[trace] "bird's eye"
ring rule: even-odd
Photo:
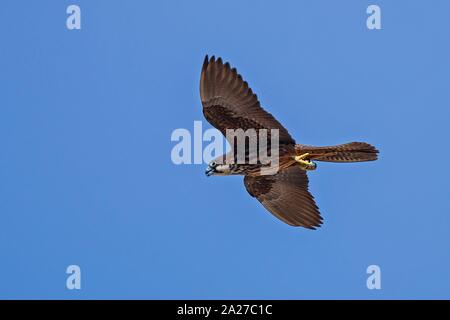
[[[214,166],[215,168],[216,164],[215,162],[211,162],[210,164],[213,168]]]

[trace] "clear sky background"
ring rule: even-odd
[[[1,1],[0,7],[0,298],[371,298],[450,298],[450,110],[450,1],[418,1],[120,1],[116,0],[30,1]],[[170,159],[172,130],[180,127],[192,130],[194,120],[203,120],[198,90],[199,74],[206,53],[218,55],[235,65],[258,95],[263,106],[280,120],[300,144],[327,145],[353,141],[367,141],[380,148],[380,160],[373,163],[347,164],[319,163],[318,170],[310,174],[310,186],[326,222],[316,231],[289,227],[271,216],[257,201],[248,195],[240,177],[204,177],[205,165],[174,165]],[[82,30],[69,31],[66,27],[66,6],[77,3],[82,9]],[[82,269],[82,290],[66,290],[66,268],[73,263]],[[382,31],[366,29],[367,5],[378,4],[382,11]],[[366,289],[366,267],[373,264],[381,266],[381,290]]]

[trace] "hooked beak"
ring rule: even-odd
[[[209,176],[213,175],[215,171],[213,167],[209,166],[206,168],[205,175],[209,177]]]

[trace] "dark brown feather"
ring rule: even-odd
[[[308,178],[306,172],[297,166],[292,166],[278,172],[276,175],[251,176],[247,175],[244,179],[245,186],[250,195],[258,199],[266,209],[279,219],[288,224],[294,226],[300,226],[311,229],[314,229],[322,224],[322,218],[313,197],[308,190]]]
[[[321,147],[302,145],[296,145],[296,153],[299,155],[305,153],[310,153],[308,159],[312,160],[330,162],[355,162],[372,161],[377,160],[379,151],[376,148],[369,144],[364,142],[353,142],[344,144],[332,146],[327,146]]]
[[[223,63],[221,57],[216,60],[213,55],[209,60],[207,55],[203,64],[200,81],[200,94],[203,106],[203,112],[206,119],[210,123],[225,135],[227,129],[242,129],[245,131],[248,129],[279,129],[279,144],[295,144],[294,140],[287,131],[271,114],[267,112],[261,107],[257,97],[248,85],[237,72],[235,68],[232,69],[228,63]]]

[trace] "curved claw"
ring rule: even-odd
[[[315,170],[317,167],[316,163],[313,162],[309,160],[305,160],[309,155],[309,153],[304,153],[304,154],[297,156],[294,157],[294,160],[301,166],[303,170]]]

